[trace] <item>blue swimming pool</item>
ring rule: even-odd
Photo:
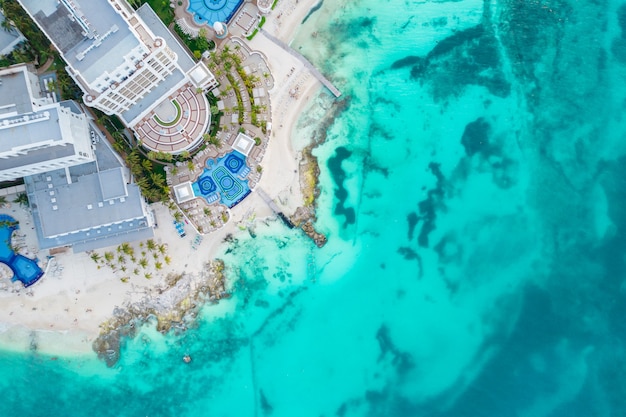
[[[210,203],[218,200],[229,208],[234,206],[241,201],[251,192],[246,177],[250,171],[245,162],[245,156],[237,151],[233,151],[223,157],[216,160],[211,159],[207,161],[207,165],[203,172],[200,176],[192,185],[195,195],[204,197]]]
[[[225,23],[228,23],[243,2],[245,0],[190,0],[188,10],[190,13],[194,15],[194,20],[199,24],[208,24],[212,26],[217,21]]]
[[[8,266],[12,270],[14,275],[12,279],[13,283],[18,280],[26,287],[32,285],[40,279],[43,274],[42,269],[38,266],[36,261],[15,253],[11,247],[11,236],[13,232],[19,228],[19,226],[15,219],[7,215],[0,215],[0,261]]]

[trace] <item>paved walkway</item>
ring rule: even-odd
[[[50,56],[49,56],[43,66],[42,66],[37,70],[38,74],[42,74],[46,72],[54,62],[55,57],[56,56],[52,55]]]

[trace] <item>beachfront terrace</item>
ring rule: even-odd
[[[204,61],[218,79],[220,86],[211,92],[217,97],[216,107],[219,114],[219,126],[213,137],[207,138],[202,148],[187,162],[179,162],[167,168],[167,184],[175,192],[179,189],[187,193],[183,199],[178,198],[179,205],[190,222],[203,234],[221,227],[225,221],[223,216],[228,210],[227,205],[234,203],[238,200],[205,199],[192,193],[191,185],[203,174],[208,162],[217,161],[234,151],[244,155],[247,168],[245,176],[246,188],[253,189],[259,181],[262,173],[260,164],[265,154],[271,129],[269,89],[273,87],[274,81],[266,61],[260,53],[249,49],[242,42],[232,39],[225,42],[220,50]],[[248,141],[242,141],[241,137],[247,137]]]

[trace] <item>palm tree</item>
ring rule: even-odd
[[[137,163],[135,164],[129,164],[130,169],[132,173],[135,177],[140,177],[144,175],[144,172],[142,168],[141,164]]]
[[[212,136],[209,141],[208,143],[216,147],[217,148],[221,147],[222,143],[221,143],[220,139],[215,136]]]
[[[124,138],[124,137],[121,132],[116,130],[111,133],[111,135],[115,141],[121,142]]]
[[[126,261],[125,257],[123,255],[119,255],[117,259],[118,263],[120,264],[124,264]]]
[[[134,268],[133,270],[133,274],[135,275],[139,275],[140,271],[139,268]]]
[[[147,267],[148,263],[148,262],[146,258],[141,258],[138,263],[139,263],[140,266],[145,269]]]
[[[152,274],[150,273],[145,273],[144,276],[146,279],[150,279],[152,278]]]
[[[158,173],[157,172],[153,172],[150,174],[150,178],[155,186],[157,187],[161,187],[165,185],[165,181],[163,177]]]
[[[114,258],[114,253],[108,251],[104,253],[104,257],[107,262],[111,262]]]
[[[155,269],[157,270],[161,270],[163,266],[161,262],[156,262],[155,265]]]
[[[10,19],[5,17],[5,18],[0,25],[6,32],[10,32],[12,31],[12,27]]]
[[[113,149],[118,153],[120,154],[123,153],[124,149],[124,145],[122,143],[118,142],[114,142],[112,145]]]
[[[182,221],[183,217],[182,213],[180,211],[176,211],[173,215],[174,219],[178,222]]]
[[[93,252],[90,257],[94,262],[98,263],[100,259],[100,255],[98,253],[94,252]]]
[[[29,202],[28,197],[26,193],[19,193],[16,198],[12,201],[23,207],[27,207],[29,206]]]
[[[135,165],[140,163],[140,157],[138,152],[136,149],[134,150],[128,154],[127,159],[127,163],[130,165]]]
[[[168,266],[171,262],[171,258],[169,256],[166,256],[164,257],[164,261]]]
[[[147,247],[148,250],[152,252],[153,251],[155,250],[157,245],[156,244],[153,239],[148,239],[146,243]]]
[[[173,157],[173,155],[169,153],[161,151],[160,150],[157,154],[157,158],[161,160],[169,162],[172,161]]]
[[[121,251],[123,253],[127,255],[132,255],[134,252],[133,248],[132,248],[128,242],[123,242],[119,247],[119,248]]]
[[[160,256],[159,253],[155,252],[154,254],[153,252],[153,257],[155,261],[160,258],[158,257]]]
[[[3,205],[7,204],[8,200],[7,200],[6,196],[0,196],[0,207],[5,206]]]
[[[167,248],[165,244],[162,244],[158,245],[158,250],[160,254],[165,254],[167,249]]]
[[[153,168],[153,166],[152,162],[148,159],[144,159],[141,164],[144,170],[150,172],[152,172]]]

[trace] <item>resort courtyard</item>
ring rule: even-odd
[[[261,165],[271,132],[270,102],[268,90],[275,86],[267,62],[260,53],[250,50],[242,41],[231,39],[226,41],[204,61],[217,78],[220,86],[211,92],[215,98],[215,116],[220,121],[214,136],[206,140],[204,144],[187,163],[179,162],[167,168],[167,182],[173,191],[174,197],[187,221],[200,233],[208,233],[221,227],[228,221],[230,209],[246,198],[259,182],[263,171]]]

